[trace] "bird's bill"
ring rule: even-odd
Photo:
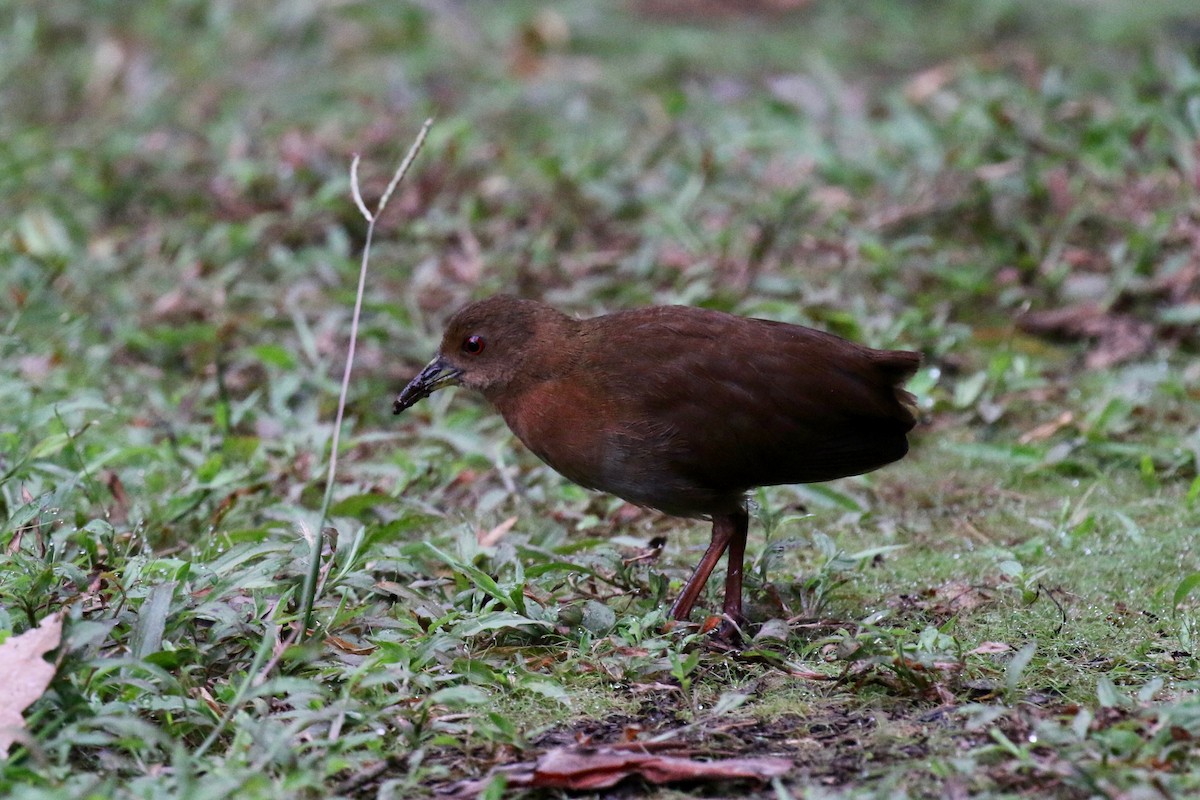
[[[440,389],[460,383],[461,370],[451,366],[441,355],[431,361],[397,396],[394,402],[393,413],[399,414]]]

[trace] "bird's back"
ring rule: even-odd
[[[595,487],[673,513],[710,514],[740,503],[745,492],[757,486],[817,482],[867,472],[901,458],[908,450],[906,434],[915,424],[911,397],[901,386],[915,372],[921,357],[912,352],[875,350],[810,328],[685,307],[657,307],[613,314],[584,321],[580,331],[588,356],[587,375],[604,376],[604,384],[590,387],[616,404],[610,414],[628,422],[609,436],[611,475],[624,485]]]

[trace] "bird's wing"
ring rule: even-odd
[[[646,446],[657,448],[671,461],[667,471],[715,491],[743,491],[754,486],[821,481],[865,472],[895,460],[907,451],[906,433],[915,423],[899,383],[912,374],[920,360],[915,353],[873,350],[808,328],[691,309],[663,307],[648,314],[612,315],[606,319],[620,323],[621,340],[637,339],[637,357],[601,347],[591,350],[612,361],[590,374],[619,375],[607,389],[617,401],[627,404],[622,417],[646,421]],[[639,369],[621,371],[620,364],[636,364]]]

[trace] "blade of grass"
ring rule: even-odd
[[[177,585],[177,581],[167,581],[152,588],[139,610],[133,638],[133,654],[136,658],[143,659],[147,656],[160,650],[172,598]]]

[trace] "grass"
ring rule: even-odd
[[[602,742],[671,732],[698,756],[787,755],[797,767],[773,787],[621,785],[614,796],[693,797],[728,790],[768,797],[1015,796],[1187,796],[1197,790],[1200,477],[1196,157],[1200,126],[1200,22],[1191,3],[966,2],[822,2],[781,18],[739,14],[701,22],[584,3],[341,5],[194,2],[123,9],[68,3],[0,6],[0,624],[0,638],[61,609],[68,619],[56,680],[27,714],[29,735],[0,767],[0,789],[16,797],[416,797],[585,735]],[[742,654],[714,652],[696,633],[663,630],[664,607],[706,542],[704,525],[663,518],[571,486],[522,449],[479,399],[447,391],[394,421],[390,397],[433,351],[441,320],[460,303],[501,289],[543,297],[576,314],[675,301],[819,326],[875,345],[921,349],[927,362],[913,382],[925,418],[906,461],[865,477],[759,493],[747,568],[752,643]],[[358,151],[369,204],[426,116],[437,117],[427,147],[380,222],[329,528],[316,530],[364,224],[349,197],[349,157]],[[322,536],[324,559],[314,639],[294,638],[312,539]],[[1062,310],[1067,321],[1035,322],[1026,313]]]

